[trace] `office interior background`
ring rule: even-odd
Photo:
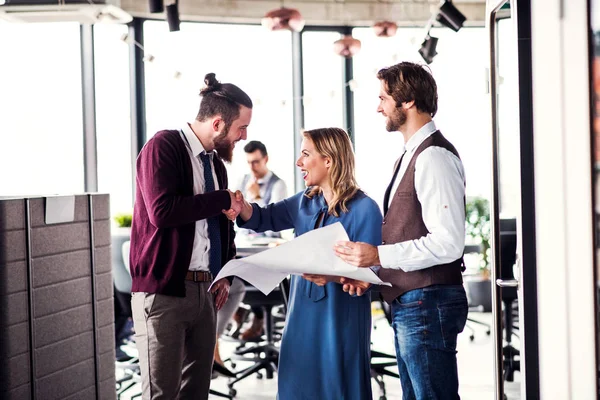
[[[475,306],[470,317],[491,327],[489,336],[485,326],[475,323],[461,337],[458,352],[464,399],[504,398],[592,399],[598,396],[596,261],[596,176],[600,70],[600,1],[584,1],[504,1],[456,0],[451,2],[467,19],[457,31],[435,18],[443,1],[299,1],[282,3],[271,1],[179,1],[179,26],[168,24],[166,13],[149,14],[147,0],[43,2],[49,8],[27,22],[21,22],[35,2],[0,0],[0,196],[5,199],[32,198],[98,193],[109,194],[106,218],[113,233],[118,231],[114,216],[132,212],[136,156],[146,141],[161,129],[178,129],[196,116],[204,74],[214,71],[220,81],[236,83],[251,96],[255,106],[247,139],[265,142],[269,152],[269,167],[286,182],[290,194],[304,189],[296,164],[302,129],[335,126],[347,129],[355,146],[357,183],[381,205],[394,163],[403,150],[402,135],[386,132],[382,117],[376,112],[379,87],[376,70],[402,61],[427,62],[420,53],[427,38],[438,38],[435,54],[428,64],[438,84],[439,104],[436,125],[457,148],[465,165],[468,199],[481,198],[489,203],[491,220],[490,291],[493,310]],[[500,220],[514,220],[517,240],[513,279],[520,280],[519,297],[508,309],[495,283],[500,277]],[[52,372],[29,371],[16,387],[12,371],[2,375],[1,397],[24,398],[83,398],[85,391],[56,390],[44,393],[29,389]],[[283,6],[299,9],[306,21],[303,30],[269,30],[260,23],[266,12]],[[258,399],[275,397],[275,380],[250,377],[237,385],[236,399]],[[394,355],[391,332],[374,307],[374,347]],[[242,141],[236,147],[232,164],[227,166],[230,184],[237,183],[247,171]],[[335,53],[333,43],[349,35],[361,42],[360,51],[348,58]],[[0,259],[3,280],[10,281],[9,239],[2,240]],[[378,38],[372,24],[388,19],[398,25],[395,35]],[[6,366],[24,354],[30,362],[32,342],[26,340],[21,352],[0,351]],[[384,376],[388,399],[402,398],[398,379]],[[10,337],[16,325],[31,329],[31,323],[3,318],[3,336]],[[98,13],[109,5],[120,7],[122,20],[112,21]],[[469,254],[467,271],[477,280],[481,254]],[[504,314],[515,312],[515,333],[507,339]],[[5,283],[1,294],[8,315],[14,294]],[[92,20],[60,16],[71,5]],[[509,340],[522,353],[510,356],[510,367],[503,351]],[[126,373],[116,365],[113,395],[124,386],[115,382]],[[229,393],[226,378],[215,379],[216,390]],[[140,384],[122,392],[122,398],[134,398]],[[6,233],[9,214],[0,223]],[[225,351],[235,351],[235,344],[225,344]],[[10,7],[23,7],[18,13],[9,13]],[[507,380],[507,367],[517,371]],[[374,396],[381,388],[374,379]]]

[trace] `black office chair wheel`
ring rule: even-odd
[[[380,395],[379,400],[387,400],[387,397],[385,396],[381,396]]]
[[[486,332],[487,335],[489,336],[491,334],[491,330],[488,329]]]
[[[508,400],[508,398],[506,394],[503,394],[503,398],[504,400]]]
[[[473,334],[472,334],[469,336],[470,340],[470,341],[474,341],[474,337],[475,338]]]
[[[263,377],[263,375],[259,372],[257,372],[256,375],[257,379],[262,379]]]
[[[237,393],[237,391],[235,389],[231,388],[230,387],[229,394],[231,397],[235,397]]]
[[[230,364],[232,369],[235,369],[236,367],[236,363],[232,362]]]

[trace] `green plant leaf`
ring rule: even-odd
[[[130,213],[120,213],[122,214],[118,214],[113,217],[115,221],[119,227],[131,227],[132,223],[132,214]]]

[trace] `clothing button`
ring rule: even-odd
[[[385,245],[387,243],[384,241],[382,241],[382,244]]]

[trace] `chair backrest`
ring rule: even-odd
[[[128,236],[122,235],[124,236],[113,236],[111,242],[112,250],[112,273],[115,287],[119,292],[126,293],[131,293],[132,281],[129,269],[129,246],[130,242]]]
[[[517,235],[516,219],[500,219],[500,278],[506,280],[514,279],[513,268],[516,261]],[[517,299],[517,288],[502,288],[502,298],[505,300]]]

